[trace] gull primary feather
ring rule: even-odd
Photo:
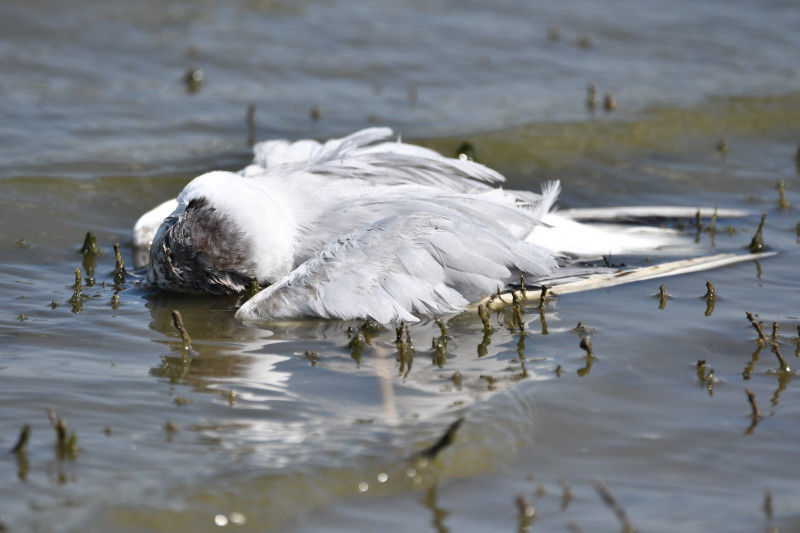
[[[544,185],[541,194],[503,189],[504,176],[486,166],[467,160],[449,158],[429,149],[389,139],[394,133],[388,128],[370,128],[324,143],[313,141],[267,141],[254,146],[254,163],[237,173],[213,171],[193,179],[174,200],[167,201],[142,216],[134,225],[133,248],[147,251],[147,283],[164,290],[195,293],[224,294],[243,292],[253,277],[267,287],[237,309],[236,317],[242,320],[275,320],[306,317],[333,319],[371,318],[385,324],[455,313],[524,277],[531,282],[566,286],[578,277],[584,282],[572,291],[619,283],[628,273],[584,264],[605,255],[686,251],[686,238],[671,229],[608,223],[632,218],[661,217],[684,212],[667,208],[557,212],[554,207],[560,188],[558,181]],[[744,253],[724,262],[707,262],[708,268],[748,259]],[[739,211],[723,211],[719,216],[743,216]],[[669,270],[671,276],[682,271],[679,265]]]

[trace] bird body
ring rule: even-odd
[[[475,162],[448,158],[425,148],[387,139],[393,134],[388,128],[371,128],[323,144],[312,141],[270,141],[256,145],[254,163],[238,173],[214,171],[193,179],[176,198],[143,215],[134,228],[134,247],[149,248],[147,283],[171,291],[218,294],[243,292],[252,277],[269,286],[239,308],[237,318],[271,320],[305,316],[336,319],[369,318],[386,323],[452,313],[518,280],[521,273],[529,280],[547,279],[580,260],[595,259],[602,255],[653,251],[680,241],[675,232],[656,228],[606,226],[582,223],[553,210],[559,191],[558,183],[545,184],[541,194],[502,189],[503,175]]]

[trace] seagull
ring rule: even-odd
[[[271,140],[254,145],[254,162],[238,172],[212,171],[193,179],[177,196],[142,215],[133,228],[132,247],[147,252],[147,285],[167,291],[215,295],[244,293],[254,278],[265,288],[237,308],[236,318],[245,321],[274,321],[307,317],[344,320],[368,318],[386,324],[458,313],[483,298],[518,284],[522,275],[530,284],[563,287],[619,283],[630,271],[592,265],[588,263],[610,255],[650,254],[686,248],[686,237],[671,229],[608,223],[626,215],[618,209],[558,212],[555,205],[561,187],[558,182],[545,183],[540,193],[502,188],[505,179],[500,173],[467,158],[449,158],[427,148],[402,142],[389,128],[368,128],[329,142]],[[708,268],[752,258],[745,254],[722,258],[692,268]],[[665,215],[657,209],[633,210],[626,212],[634,218]],[[696,209],[671,210],[665,216],[694,216]],[[670,272],[687,272],[683,262]],[[727,216],[742,216],[742,212],[727,210]],[[652,276],[668,274],[650,269]]]

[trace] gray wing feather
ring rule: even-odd
[[[329,244],[279,282],[263,290],[241,307],[235,316],[243,320],[276,320],[302,316],[342,319],[370,317],[382,323],[415,322],[418,315],[431,316],[455,313],[473,301],[518,278],[520,271],[535,277],[546,275],[557,266],[549,252],[509,236],[496,233],[465,218],[424,213],[391,217],[348,234]]]

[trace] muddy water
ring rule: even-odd
[[[799,21],[782,3],[566,3],[550,6],[456,4],[243,3],[88,3],[69,11],[59,3],[3,3],[1,23],[0,171],[0,446],[11,450],[23,425],[32,426],[26,454],[4,454],[0,462],[0,513],[8,531],[204,531],[227,527],[248,531],[348,531],[620,530],[620,520],[597,488],[601,482],[632,525],[646,531],[751,531],[772,525],[789,532],[800,524],[797,490],[798,393],[793,372],[782,372],[768,344],[761,348],[744,312],[757,313],[769,338],[777,321],[779,350],[791,368],[798,365],[797,143],[800,138],[800,82],[794,61]],[[562,179],[562,207],[657,204],[747,209],[749,217],[717,221],[717,232],[698,232],[693,219],[679,222],[699,253],[742,251],[766,211],[766,243],[779,255],[756,263],[663,280],[671,296],[660,309],[659,280],[567,296],[527,310],[524,335],[509,326],[510,316],[496,314],[488,339],[477,316],[447,317],[446,356],[435,357],[430,341],[443,335],[434,321],[409,328],[415,357],[399,361],[394,331],[375,332],[362,354],[348,347],[355,323],[305,321],[255,329],[233,320],[234,300],[165,296],[140,285],[141,272],[132,271],[127,236],[134,219],[208,168],[238,168],[247,163],[251,138],[337,135],[378,122],[449,154],[468,139],[480,160],[506,173],[511,186],[536,190],[542,180]],[[52,407],[77,439],[77,451],[58,450],[46,410]],[[431,462],[418,457],[463,416],[456,438]],[[94,231],[103,253],[92,262],[77,253],[86,231]],[[179,309],[193,341],[186,353],[169,314]],[[113,244],[119,242],[130,273],[115,283]],[[590,359],[579,346],[578,321],[587,326],[596,356]],[[192,93],[182,79],[190,67],[204,71],[203,83]],[[594,112],[586,108],[586,85],[596,82],[601,100]],[[711,310],[702,297],[710,280],[721,297]],[[755,425],[745,390],[753,392],[763,417]],[[601,109],[606,90],[618,100],[613,114]],[[776,185],[782,179],[790,207],[781,209]],[[533,517],[519,514],[518,497],[534,509]],[[245,120],[249,104],[257,104],[253,123]],[[74,289],[76,267],[82,274],[80,295]],[[706,360],[702,380],[695,366]]]

